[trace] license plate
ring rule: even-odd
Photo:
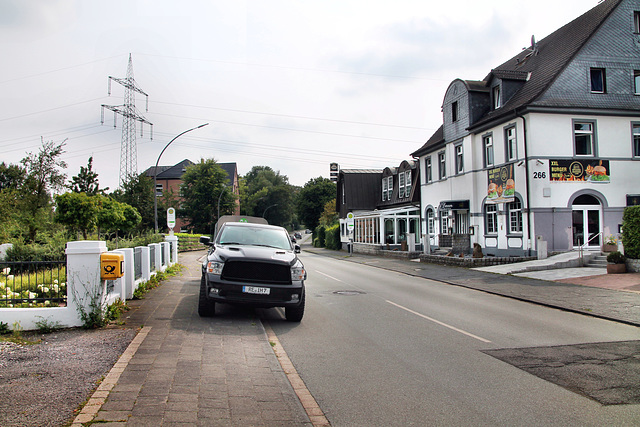
[[[270,288],[261,287],[247,286],[243,286],[243,293],[255,294],[264,295],[269,295],[270,293]]]

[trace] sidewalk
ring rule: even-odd
[[[599,274],[601,269],[594,269],[597,276],[578,277],[582,269],[563,269],[538,271],[514,275],[508,274],[510,267],[498,268],[493,272],[410,261],[359,254],[348,255],[345,251],[336,251],[304,245],[302,251],[335,258],[351,262],[356,262],[442,282],[564,310],[638,326],[640,326],[640,292],[632,292],[640,290],[640,274],[629,274],[615,275]]]
[[[200,281],[200,265],[197,259],[204,255],[204,251],[180,253],[180,263],[186,267],[180,276],[170,278],[142,299],[130,302],[131,309],[126,315],[126,326],[141,327],[141,331],[93,395],[73,425],[93,420],[101,425],[162,426],[174,425],[213,426],[310,426],[311,422],[281,367],[270,344],[262,323],[254,317],[253,311],[234,310],[232,314],[217,318],[200,318],[197,313],[197,300]]]

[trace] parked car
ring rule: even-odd
[[[247,305],[257,307],[284,307],[286,320],[299,323],[304,315],[305,301],[305,289],[304,282],[307,276],[303,263],[297,257],[301,247],[293,244],[287,231],[282,227],[253,223],[229,222],[222,224],[213,243],[209,236],[201,236],[200,242],[211,247],[203,264],[198,307],[199,316],[206,317],[215,315],[215,303],[223,303]]]
[[[302,237],[301,233],[297,232],[294,235],[295,238],[298,239],[302,239]]]

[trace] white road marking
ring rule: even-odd
[[[315,272],[326,277],[341,283],[347,283],[337,278],[333,277],[329,275],[316,270]]]
[[[491,343],[491,341],[470,333],[450,325],[427,316],[405,307],[388,300],[386,302],[397,307],[427,320],[455,331],[483,342],[486,343]]]

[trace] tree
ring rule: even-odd
[[[81,166],[79,174],[72,177],[72,181],[69,187],[73,192],[79,193],[84,192],[89,196],[93,196],[97,194],[103,194],[109,189],[99,190],[98,174],[92,170],[92,165],[93,157],[90,157],[86,168]]]
[[[126,203],[136,209],[141,216],[141,220],[137,227],[138,231],[155,230],[154,205],[154,196],[153,179],[142,173],[138,175],[133,175],[123,182],[122,189],[115,190],[111,197],[122,203]],[[159,209],[159,219],[161,212]]]
[[[88,195],[83,192],[68,192],[55,197],[57,208],[55,214],[55,221],[66,226],[70,230],[74,232],[81,232],[84,239],[86,240],[89,232],[95,228],[97,220],[96,216],[97,212],[96,198]]]
[[[28,230],[27,237],[28,241],[33,242],[38,231],[46,226],[46,221],[51,222],[52,214],[51,210],[52,192],[63,189],[66,179],[66,175],[60,171],[68,165],[58,158],[65,152],[63,148],[66,140],[57,145],[52,141],[46,141],[42,140],[42,146],[37,154],[29,153],[21,161],[26,173],[26,177],[20,189],[22,213],[21,220]]]
[[[20,188],[26,177],[26,172],[23,168],[18,165],[5,164],[3,161],[0,165],[0,191],[11,189],[15,190]]]
[[[325,226],[330,227],[338,223],[339,214],[336,211],[336,199],[334,198],[325,204],[324,209],[320,217],[319,222],[320,224]]]
[[[134,228],[140,223],[141,217],[135,208],[127,204],[119,202],[111,197],[98,195],[94,196],[97,200],[96,222],[100,231],[116,233],[116,241],[118,238],[118,232],[121,231],[125,232]]]
[[[218,218],[218,205],[220,209],[220,216],[232,213],[235,207],[235,197],[230,187],[226,185],[228,178],[227,174],[217,163],[214,159],[201,159],[200,163],[188,167],[182,177],[183,183],[180,190],[180,195],[183,201],[177,213],[181,218],[185,218],[189,222],[188,227],[191,231],[212,233]]]
[[[300,191],[297,198],[297,211],[299,219],[307,228],[314,229],[319,224],[319,220],[325,207],[325,204],[336,197],[336,184],[327,178],[320,177],[309,180]]]
[[[293,187],[288,183],[288,177],[284,176],[267,166],[254,166],[241,180],[241,205],[243,213],[250,216],[265,217],[270,224],[285,226],[291,226],[293,218],[294,210],[293,195],[294,191]]]

